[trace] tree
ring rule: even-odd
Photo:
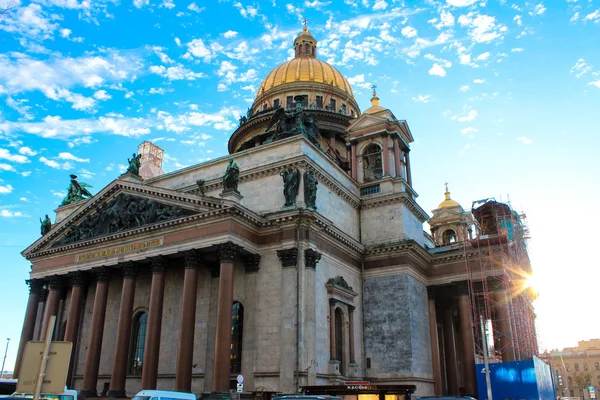
[[[13,0],[9,0],[7,4],[5,5],[0,5],[0,17],[2,17],[7,14],[13,9],[17,7],[18,3],[17,1]]]

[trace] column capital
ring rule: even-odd
[[[348,303],[347,307],[349,315],[353,315],[352,314],[356,307],[352,305],[349,305]]]
[[[298,249],[296,248],[291,248],[287,249],[277,250],[277,255],[280,260],[283,268],[284,267],[295,267],[297,263]]]
[[[339,301],[333,298],[329,298],[329,305],[331,306],[335,306],[338,302]]]
[[[103,266],[99,267],[92,270],[96,276],[97,282],[106,282],[110,281],[110,271],[107,267]]]
[[[64,276],[54,275],[49,277],[48,278],[47,285],[50,290],[61,290],[64,286]]]
[[[316,269],[316,265],[319,261],[321,258],[322,254],[312,249],[305,249],[304,253],[305,263],[306,268]]]
[[[384,138],[388,137],[390,136],[389,132],[385,131],[383,132],[381,132],[381,136]]]
[[[257,272],[259,269],[259,265],[261,257],[261,255],[259,254],[253,254],[246,256],[243,260],[245,265],[245,269],[246,273],[253,272]]]
[[[128,261],[122,264],[122,273],[124,278],[129,279],[134,279],[137,277],[138,271],[138,266],[135,262],[129,261]]]
[[[46,302],[47,298],[49,292],[47,288],[42,288],[40,292],[40,301],[42,302]]]
[[[35,294],[40,294],[42,290],[44,283],[42,280],[38,279],[31,279],[25,281],[29,288],[30,293]]]
[[[86,284],[87,280],[86,274],[80,271],[76,271],[68,274],[69,279],[69,283],[74,287],[82,287]]]
[[[150,258],[151,268],[152,274],[164,274],[164,273],[166,269],[166,259],[162,256],[156,256]]]
[[[182,252],[183,257],[184,261],[184,268],[187,269],[197,269],[199,266],[199,258],[197,254],[196,250],[192,249],[191,250],[187,250]]]
[[[217,245],[217,254],[221,262],[234,262],[240,259],[242,249],[244,248],[232,242],[226,242]]]

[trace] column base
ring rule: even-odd
[[[355,362],[353,362],[348,365],[348,376],[354,378],[358,377],[360,376],[359,371],[359,365]]]
[[[125,390],[109,390],[107,393],[107,397],[120,398],[127,398]]]
[[[339,365],[340,367],[340,361],[336,360],[331,360],[330,358],[328,368],[328,373],[331,375],[341,375],[340,372]]]
[[[79,393],[79,395],[84,397],[87,398],[97,398],[98,396],[96,391],[92,390],[81,390]]]

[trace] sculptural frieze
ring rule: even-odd
[[[284,207],[293,207],[296,203],[296,198],[298,194],[300,177],[300,172],[296,169],[289,169],[279,173],[283,177],[284,187],[283,191],[285,199]]]
[[[91,189],[92,186],[84,182],[77,182],[77,175],[71,174],[70,177],[71,179],[70,184],[67,190],[67,194],[60,205],[63,206],[77,202],[93,196],[86,188],[90,187]]]
[[[314,113],[305,111],[301,101],[297,101],[292,109],[286,110],[282,108],[277,109],[273,115],[265,132],[269,132],[274,128],[274,134],[271,136],[270,141],[282,139],[299,134],[304,136],[319,147],[318,140],[321,136],[318,127],[318,122]]]
[[[109,202],[103,204],[92,214],[76,225],[71,226],[65,235],[52,246],[58,246],[108,235],[122,231],[182,217],[193,214],[192,211],[176,206],[161,203],[148,199],[121,193]]]

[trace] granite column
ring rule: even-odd
[[[27,305],[26,312],[19,344],[18,351],[13,374],[13,379],[17,379],[19,374],[22,359],[27,342],[33,339],[36,319],[38,311],[43,282],[40,280],[27,280],[26,282],[29,286],[30,293]]]

